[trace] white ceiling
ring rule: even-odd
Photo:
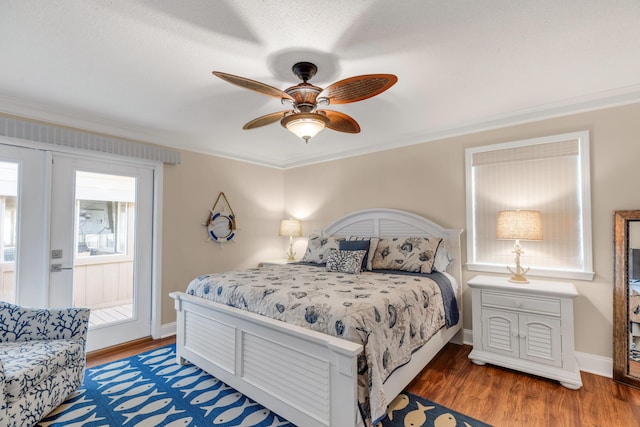
[[[285,0],[0,0],[0,112],[196,151],[283,168],[428,141],[454,135],[595,108],[640,101],[640,0],[337,0],[315,1]],[[287,109],[278,100],[227,83],[211,75],[213,69],[249,78],[283,89],[298,83],[290,67],[297,61],[313,61],[320,69],[311,83],[323,87],[343,78],[361,74],[386,73],[396,74],[400,81],[385,93],[364,101],[328,107],[348,114],[357,120],[363,130],[357,136],[326,130],[306,144],[275,123],[255,130],[242,131],[243,124],[258,116]]]

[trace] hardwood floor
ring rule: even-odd
[[[506,426],[595,426],[603,427],[640,425],[640,390],[616,383],[613,379],[582,372],[583,388],[571,391],[554,381],[489,365],[477,366],[467,359],[472,347],[448,344],[421,374],[409,385],[408,390],[447,407],[497,427]]]
[[[534,427],[563,426],[582,426],[603,427],[640,425],[640,390],[616,383],[612,379],[582,372],[583,387],[579,390],[570,390],[553,381],[489,365],[477,366],[468,359],[471,346],[448,344],[407,388],[409,392],[420,395],[442,405],[497,427],[530,426]],[[87,366],[93,366],[130,356],[175,342],[174,337],[160,340],[142,340],[133,344],[108,351],[90,353],[87,357]]]
[[[86,365],[88,368],[135,355],[141,353],[163,346],[175,343],[175,337],[171,336],[163,339],[153,340],[150,338],[143,339],[113,347],[88,353],[87,358]]]

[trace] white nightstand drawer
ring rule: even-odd
[[[512,309],[516,309],[520,311],[528,311],[556,315],[561,315],[560,303],[560,299],[550,298],[538,298],[512,294],[502,293],[496,293],[482,290],[481,294],[482,304],[484,306]]]

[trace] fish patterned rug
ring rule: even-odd
[[[487,427],[491,426],[472,418],[407,392],[403,392],[392,401],[387,410],[387,417],[375,427]]]
[[[117,426],[146,427],[164,426],[177,427],[216,425],[223,427],[296,427],[292,424],[193,365],[178,365],[175,361],[175,344],[86,370],[84,384],[59,407],[42,420],[37,426],[44,427],[113,427]],[[487,425],[411,394],[403,393],[390,406],[389,415],[377,427],[431,426],[442,427],[483,427]]]

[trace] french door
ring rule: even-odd
[[[0,216],[2,220],[0,224],[0,300],[38,307],[42,307],[48,305],[48,290],[44,285],[48,280],[47,266],[48,228],[45,214],[47,201],[47,165],[44,151],[16,147],[0,144]]]
[[[3,240],[4,262],[14,251],[14,303],[33,306],[81,306],[91,308],[87,351],[95,350],[150,335],[152,306],[153,202],[154,169],[150,166],[129,164],[87,157],[1,145],[0,150],[0,184],[4,183],[3,176],[16,169],[15,195],[4,197],[10,201],[3,213]],[[13,230],[6,226],[11,215],[15,218]],[[11,294],[6,293],[0,299],[11,300]],[[12,240],[8,238],[11,231],[15,235]],[[0,192],[12,193],[0,187]]]
[[[54,154],[52,160],[49,302],[52,306],[61,306],[72,302],[74,306],[84,306],[92,309],[87,347],[89,351],[150,335],[152,266],[153,203],[153,169],[144,167],[101,161],[80,157]]]

